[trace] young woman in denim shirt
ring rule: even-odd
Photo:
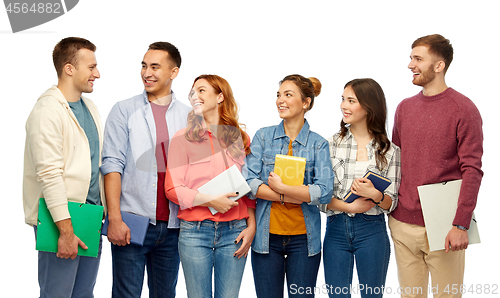
[[[313,297],[310,291],[314,290],[321,257],[320,213],[317,205],[321,203],[326,204],[331,201],[333,185],[333,173],[329,157],[328,142],[318,134],[310,131],[308,122],[303,115],[313,107],[315,97],[320,94],[321,84],[316,78],[308,78],[298,75],[289,75],[282,80],[277,95],[276,106],[282,121],[279,125],[258,129],[251,143],[251,152],[247,157],[248,176],[247,180],[252,190],[250,196],[257,198],[256,207],[257,230],[252,247],[252,265],[257,297],[283,298],[284,279],[286,275],[289,297]],[[273,172],[276,154],[291,155],[307,158],[303,186],[289,186],[284,184],[279,176]]]
[[[356,262],[361,297],[382,297],[384,288],[390,253],[390,245],[386,228],[384,213],[388,213],[396,208],[400,177],[400,149],[388,139],[386,131],[386,117],[387,111],[385,97],[380,85],[372,79],[356,79],[349,82],[345,86],[341,104],[342,118],[340,132],[329,138],[331,159],[335,177],[332,202],[327,205],[321,205],[320,209],[328,214],[323,254],[325,278],[330,297],[350,297],[354,262]],[[368,169],[390,179],[392,183],[383,193],[377,190],[369,179],[362,178]],[[343,198],[350,191],[361,197],[350,203],[344,202]]]
[[[230,86],[226,80],[216,75],[202,75],[195,79],[189,101],[194,108],[188,115],[188,126],[175,134],[170,143],[168,161],[168,172],[165,183],[166,195],[168,199],[180,205],[178,216],[181,220],[179,238],[179,253],[185,279],[188,298],[233,298],[238,297],[246,260],[255,232],[255,201],[243,196],[235,202],[229,197],[235,197],[238,193],[228,193],[215,195],[201,194],[197,189],[230,167],[234,165],[241,171],[244,164],[245,157],[249,150],[250,141],[248,135],[242,130],[238,121],[237,106]],[[214,208],[218,213],[212,214],[208,207]],[[215,286],[214,292],[211,285]]]

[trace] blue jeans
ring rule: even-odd
[[[390,254],[390,245],[387,233],[384,214],[373,216],[362,214],[356,214],[353,218],[342,212],[342,214],[328,216],[323,250],[325,279],[329,290],[329,297],[350,297],[354,263],[355,261],[358,274],[359,286],[351,292],[361,293],[361,297],[382,297],[384,289]]]
[[[278,298],[283,297],[283,292],[285,276],[287,281],[288,291],[288,297],[314,297],[314,291],[311,293],[316,285],[317,276],[321,259],[321,252],[309,258],[308,254],[307,239],[306,234],[300,235],[280,235],[270,234],[269,241],[269,254],[262,254],[252,251],[252,255],[251,260],[257,297],[262,298],[266,297],[273,298]]]
[[[79,298],[92,298],[100,262],[102,246],[102,238],[101,240],[97,258],[81,256],[78,256],[74,259],[67,259],[57,258],[56,253],[40,251],[38,253],[38,277],[40,289],[40,298]],[[35,228],[35,235],[36,233],[36,225]]]
[[[167,229],[168,222],[158,221],[156,225],[150,224],[147,231],[143,246],[132,244],[124,246],[111,245],[113,270],[113,276],[112,297],[117,298],[134,298],[141,297],[145,267],[147,267],[149,293],[149,297],[175,297],[175,290],[177,282],[179,265],[178,244],[179,229]]]
[[[236,244],[235,240],[243,230],[247,228],[246,219],[241,219],[228,222],[214,222],[209,220],[205,220],[201,222],[181,220],[179,240],[179,247],[180,257],[185,279],[188,297],[192,298],[196,297],[199,298],[212,297],[212,270],[214,273],[214,280],[215,290],[214,297],[219,298],[225,297],[230,298],[238,297],[242,278],[246,262],[246,258],[242,257],[239,259],[233,255],[242,243]]]

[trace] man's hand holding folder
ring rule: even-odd
[[[455,226],[454,225],[448,233],[445,239],[445,250],[446,252],[463,250],[468,248],[469,240],[467,231],[459,229]]]
[[[130,244],[143,245],[149,225],[149,218],[135,214],[123,211],[119,211],[120,216],[118,218],[115,213],[113,217],[108,214],[101,229],[101,233],[108,236],[108,240],[114,244],[120,246],[124,246]]]
[[[454,180],[445,182],[419,186],[417,187],[421,204],[427,235],[430,251],[445,250],[446,252],[463,250],[467,248],[469,244],[480,243],[480,239],[474,214],[473,213],[470,225],[468,230],[462,230],[453,225],[458,206],[458,200],[461,189],[462,180]]]
[[[120,213],[120,218],[114,219],[110,217],[108,226],[107,235],[109,241],[114,244],[120,246],[124,246],[130,244],[131,237],[131,233],[130,229],[127,225],[122,219]]]
[[[39,203],[38,222],[36,232],[36,250],[56,253],[56,257],[67,259],[75,259],[77,255],[83,256],[98,257],[100,238],[100,232],[102,224],[103,210],[103,206],[68,201],[68,208],[71,218],[69,218],[54,222],[48,208],[44,198],[40,198]]]
[[[72,258],[70,259],[75,259],[78,253],[78,248],[79,246],[86,250],[89,248],[74,234],[73,226],[70,218],[59,221],[55,223],[60,233],[58,241],[58,250],[56,256],[60,258],[67,259]]]

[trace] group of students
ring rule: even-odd
[[[70,218],[64,213],[64,200],[71,200],[104,205],[109,219],[108,238],[112,245],[113,269],[113,297],[140,297],[145,267],[147,268],[150,297],[174,297],[179,263],[183,269],[188,297],[238,297],[247,256],[251,249],[251,261],[257,297],[283,297],[286,278],[288,297],[313,297],[322,256],[329,297],[340,296],[349,297],[355,262],[363,297],[382,297],[390,255],[390,247],[385,216],[390,213],[389,222],[395,246],[399,280],[402,287],[421,288],[417,293],[402,293],[403,297],[426,296],[429,271],[435,284],[463,284],[464,250],[467,246],[467,233],[481,178],[482,133],[480,114],[470,100],[444,84],[444,74],[451,62],[453,51],[448,40],[439,35],[429,35],[416,40],[412,47],[410,70],[414,73],[413,83],[423,87],[423,91],[398,105],[391,143],[386,131],[387,107],[383,89],[374,79],[353,79],[345,85],[340,104],[342,118],[339,131],[327,139],[312,131],[305,116],[321,91],[321,81],[295,74],[286,76],[279,83],[275,105],[281,121],[278,125],[260,128],[250,140],[238,118],[238,108],[229,83],[218,75],[201,75],[195,79],[189,94],[190,108],[177,101],[171,89],[172,80],[177,76],[181,62],[179,51],[172,44],[161,42],[151,44],[143,60],[141,74],[145,89],[144,93],[116,104],[108,116],[104,133],[92,133],[94,146],[68,156],[63,150],[59,168],[41,171],[42,152],[36,162],[32,152],[45,150],[49,143],[40,139],[40,127],[33,133],[27,133],[28,166],[32,165],[31,174],[57,170],[67,187],[64,164],[79,156],[90,153],[98,157],[89,159],[85,196],[70,189],[63,200],[52,199],[51,185],[38,184],[35,192],[38,197],[43,196],[61,232],[58,254],[38,252],[57,260],[86,262],[87,257],[76,256],[75,246],[82,245],[77,237],[60,224]],[[457,215],[446,241],[446,251],[429,252],[416,186],[463,178]],[[77,66],[85,57],[64,62],[57,87],[70,103],[67,114],[77,114],[63,87],[68,80],[80,94],[72,100],[92,106],[88,99],[80,100],[81,92],[92,92],[93,81],[99,77],[92,49],[81,47],[74,52],[88,51],[92,67],[86,75],[79,75]],[[197,189],[234,165],[244,174],[251,191],[237,200],[231,199],[240,195],[236,192],[208,195]],[[54,291],[52,278],[45,275],[55,266],[68,277],[57,284],[70,283],[71,292],[57,297],[81,297],[71,293],[86,290],[91,295],[97,272],[84,283],[74,282],[79,279],[78,268],[70,275],[66,266],[39,262],[39,279],[42,297]],[[273,172],[277,153],[306,158],[303,186],[285,185],[280,176]],[[151,222],[143,246],[130,243],[130,228],[122,221],[121,212],[129,212],[148,217]],[[36,175],[27,176],[25,171],[25,207],[28,224],[36,226],[33,198],[28,198],[27,185],[33,187]],[[369,170],[390,179],[391,185],[382,193],[363,175]],[[57,120],[32,112],[27,122],[63,127]],[[321,211],[327,214],[327,225],[322,249],[321,232]],[[97,167],[104,177],[105,194],[99,191],[99,175],[94,173]],[[350,204],[342,200],[349,191],[361,197]],[[80,129],[87,131],[88,123],[77,116]],[[43,109],[51,104],[39,101],[34,111]],[[426,140],[430,130],[440,140]],[[444,285],[436,296],[445,298]],[[98,118],[94,116],[95,126],[100,129]],[[36,129],[27,125],[27,132]],[[451,110],[444,113],[440,106]],[[432,118],[439,113],[440,119]]]
[[[226,127],[235,127],[237,117],[234,111],[228,112],[224,102],[233,108],[234,102],[228,82],[214,74],[196,78],[190,100],[194,108],[189,117],[198,120],[176,133],[170,146],[168,163],[171,180],[167,178],[166,187],[167,197],[186,209],[179,211],[181,221],[179,249],[189,297],[211,297],[212,267],[214,269],[215,297],[237,297],[246,260],[232,257],[243,247],[247,253],[253,238],[251,260],[257,297],[283,297],[285,276],[290,297],[295,297],[292,285],[304,288],[304,296],[313,296],[321,258],[321,227],[320,208],[329,215],[323,251],[325,277],[331,296],[337,295],[333,289],[350,289],[355,256],[360,283],[367,287],[383,289],[389,261],[390,247],[384,216],[396,207],[398,190],[400,183],[400,149],[389,141],[385,128],[386,106],[384,94],[379,84],[371,79],[357,79],[346,83],[340,107],[343,114],[340,132],[327,140],[311,130],[304,116],[313,106],[315,98],[321,93],[321,83],[315,78],[306,78],[300,75],[288,75],[280,82],[275,103],[282,121],[279,125],[258,129],[251,143],[243,131],[227,134]],[[235,203],[229,198],[236,193],[228,193],[215,198],[204,199],[196,189],[235,163],[241,168],[246,154],[247,181],[252,192]],[[306,158],[303,186],[284,185],[280,176],[273,172],[277,153]],[[368,169],[391,179],[391,186],[383,193],[377,190],[369,179],[362,178]],[[224,232],[219,244],[214,246],[214,233],[232,225],[243,228]],[[350,191],[363,197],[347,204],[341,199]],[[231,240],[250,237],[242,246]],[[220,212],[215,217],[208,211],[208,205]],[[188,139],[195,135],[201,136],[199,141]],[[194,132],[197,122],[200,133]],[[231,162],[224,164],[224,156]],[[349,230],[356,231],[355,237]]]

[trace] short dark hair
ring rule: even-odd
[[[168,42],[155,42],[151,44],[150,45],[148,49],[149,50],[160,50],[168,52],[169,58],[176,66],[180,68],[182,60],[181,61],[181,56],[179,51],[175,46]]]
[[[418,46],[424,46],[428,47],[429,53],[433,54],[444,60],[445,65],[444,72],[445,74],[453,59],[453,48],[449,40],[438,34],[432,34],[434,35],[429,35],[421,37],[414,41],[412,45],[412,49]]]
[[[76,66],[77,62],[77,52],[81,49],[87,49],[93,52],[97,51],[96,50],[96,46],[92,43],[86,39],[77,37],[67,37],[58,42],[54,48],[52,56],[53,56],[53,61],[58,77],[60,78],[62,74],[64,66],[67,64],[72,64],[70,65]]]

